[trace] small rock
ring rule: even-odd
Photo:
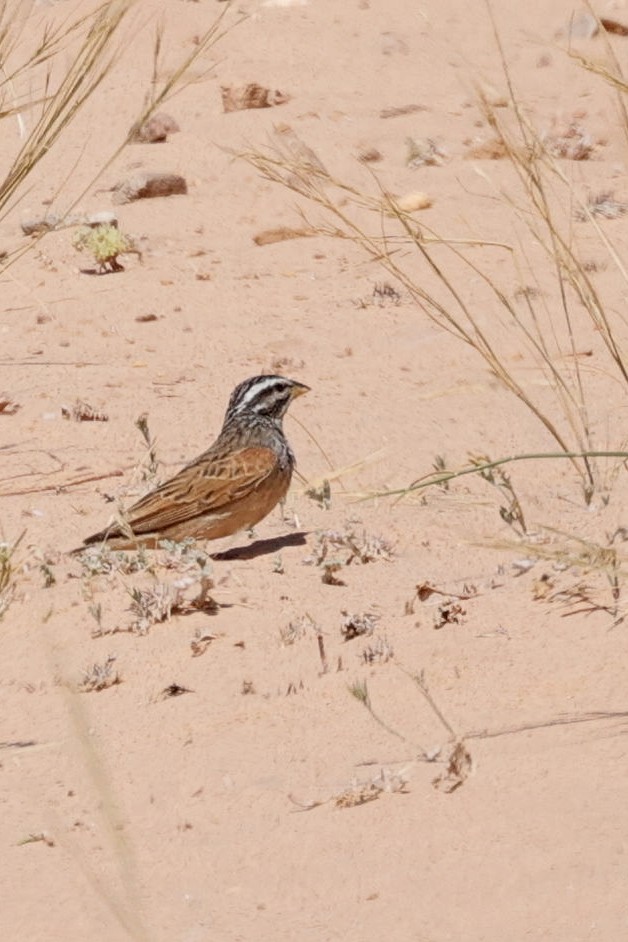
[[[371,148],[362,149],[358,155],[358,160],[362,163],[373,163],[381,161],[383,157],[382,153],[376,148]]]
[[[21,222],[21,226],[22,230],[25,235],[31,235],[38,234],[55,229],[60,224],[60,217],[56,214],[46,214],[41,216],[36,216],[24,218]]]
[[[0,392],[0,415],[13,415],[20,409],[20,404],[15,401],[11,395]]]
[[[308,227],[299,229],[287,227],[279,227],[279,228],[263,230],[255,235],[253,239],[256,245],[261,246],[284,241],[316,235],[315,229]]]
[[[600,23],[606,32],[625,37],[628,36],[628,27],[624,24],[614,20],[606,18],[601,18]]]
[[[432,199],[426,193],[419,191],[406,193],[401,197],[393,197],[394,203],[401,212],[409,213],[428,208],[432,206]]]
[[[87,215],[84,223],[91,228],[96,228],[100,226],[108,225],[118,229],[118,218],[114,212],[105,210]]]
[[[223,109],[225,113],[241,110],[267,108],[283,104],[290,100],[290,96],[277,90],[273,91],[256,83],[250,83],[243,86],[222,86],[221,89]]]
[[[166,141],[169,135],[180,131],[180,127],[174,118],[167,114],[162,112],[157,112],[141,125],[134,124],[129,133],[129,141],[133,143],[149,143],[162,142]]]
[[[599,31],[599,25],[596,17],[587,12],[582,12],[572,17],[564,30],[559,31],[571,39],[590,39],[597,35]]]
[[[182,176],[171,173],[149,172],[141,172],[117,184],[113,189],[112,203],[117,204],[122,204],[141,199],[187,194],[187,183]]]

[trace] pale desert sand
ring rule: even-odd
[[[231,151],[264,148],[286,124],[333,175],[376,195],[378,185],[399,196],[423,191],[433,203],[414,218],[447,239],[493,241],[502,247],[467,249],[522,311],[530,287],[557,336],[548,337],[556,366],[580,361],[596,448],[621,451],[626,437],[626,389],[582,307],[575,305],[575,350],[570,351],[553,265],[498,192],[521,196],[511,162],[468,153],[495,139],[479,106],[479,86],[494,104],[508,103],[508,90],[486,5],[479,1],[321,0],[289,5],[244,0],[225,14],[229,24],[247,15],[195,69],[199,79],[166,105],[181,129],[164,143],[130,145],[80,200],[76,212],[112,210],[110,187],[139,169],[184,175],[189,194],[116,206],[121,229],[134,237],[143,257],[124,256],[124,272],[94,277],[66,228],[49,234],[0,276],[1,389],[20,409],[0,417],[0,525],[4,541],[24,536],[15,554],[14,596],[0,624],[1,936],[7,940],[341,942],[616,941],[628,933],[626,758],[626,669],[625,576],[626,472],[618,458],[598,462],[603,482],[587,507],[577,473],[567,459],[507,465],[530,535],[524,541],[499,514],[509,497],[475,474],[395,500],[372,494],[401,487],[430,472],[439,455],[451,469],[465,466],[473,453],[492,457],[556,451],[556,443],[532,413],[494,377],[476,351],[439,327],[393,279],[351,242],[316,236],[256,245],[263,230],[305,226],[297,208],[323,219],[294,192],[266,181]],[[320,507],[296,478],[285,508],[227,545],[253,550],[211,563],[217,612],[191,611],[134,631],[131,592],[186,576],[159,563],[147,571],[89,574],[68,552],[140,491],[147,455],[135,419],[146,412],[163,480],[212,441],[235,383],[268,369],[295,376],[313,389],[292,408],[285,425],[305,481],[331,480],[331,506]],[[577,200],[604,191],[628,199],[626,141],[614,92],[564,51],[572,4],[504,0],[493,8],[509,71],[524,114],[539,131],[579,122],[595,144],[589,160],[559,160]],[[132,48],[29,181],[29,191],[0,224],[0,249],[20,244],[22,218],[69,208],[132,125],[150,78],[153,29],[161,3],[142,2],[133,18]],[[456,287],[486,333],[499,336],[510,370],[562,428],[567,423],[550,386],[478,274],[454,265]],[[579,223],[573,208],[572,233],[623,345],[626,285],[603,240],[625,261],[627,217]],[[165,9],[164,70],[188,53],[223,5],[170,0]],[[392,557],[342,566],[326,585],[317,534],[326,529],[393,546]],[[291,98],[273,107],[224,113],[220,88],[254,82]],[[28,35],[89,5],[66,1],[33,7]],[[406,245],[400,256],[419,286],[444,296],[433,271]],[[109,659],[122,683],[82,693],[84,674]],[[407,165],[407,138],[434,141],[435,163]],[[20,144],[15,119],[2,122],[1,176]],[[604,37],[574,40],[573,50],[598,62],[609,61]],[[108,422],[66,420],[78,398],[108,417]],[[373,631],[347,640],[342,628],[348,616],[360,616]],[[517,281],[512,245],[535,271]],[[628,6],[615,2],[598,12],[628,22]],[[612,36],[612,47],[623,62],[628,38]],[[347,548],[331,546],[327,560],[347,561]],[[371,149],[383,158],[367,167],[356,158]],[[457,740],[460,770],[446,773]],[[381,113],[410,105],[422,107],[385,118]],[[512,102],[498,113],[513,128]],[[427,582],[443,593],[416,595]],[[368,695],[373,715],[352,691]],[[423,676],[432,704],[413,677]]]

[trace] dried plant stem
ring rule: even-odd
[[[529,453],[509,456],[464,468],[455,471],[431,472],[416,480],[406,487],[377,493],[367,496],[371,497],[394,496],[403,496],[412,491],[439,485],[457,478],[471,474],[480,473],[512,462],[534,460],[570,459],[586,457],[601,458],[613,457],[628,460],[628,451],[566,452],[560,452],[547,453]]]
[[[452,739],[456,740],[459,738],[451,725],[446,719],[431,694],[427,685],[424,674],[413,674],[400,668],[403,672],[413,680],[420,690],[429,705]]]
[[[602,721],[619,720],[624,724],[628,718],[628,711],[595,711],[578,714],[568,714],[536,722],[491,729],[474,730],[465,734],[465,739],[487,739],[513,735],[520,733],[562,726],[578,725],[588,723],[597,723]]]
[[[407,738],[397,730],[392,727],[376,713],[372,705],[368,688],[367,681],[361,683],[357,683],[349,688],[351,694],[360,702],[364,705],[375,722],[388,733],[406,743],[410,742]],[[419,750],[422,755],[427,755],[426,751],[422,746],[413,743]]]
[[[123,476],[124,472],[121,470],[114,470],[114,471],[90,475],[48,485],[36,486],[14,490],[4,490],[0,491],[0,497],[14,496],[35,493],[40,493],[50,491],[59,492],[69,488],[110,478]]]

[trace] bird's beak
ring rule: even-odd
[[[304,384],[295,381],[291,391],[292,399],[294,399],[310,391],[310,387]]]

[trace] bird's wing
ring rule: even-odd
[[[141,534],[163,529],[208,513],[227,513],[232,504],[243,499],[253,492],[277,469],[277,458],[272,449],[263,447],[248,447],[230,453],[223,458],[201,456],[168,481],[142,498],[127,511],[126,518],[134,533]]]

